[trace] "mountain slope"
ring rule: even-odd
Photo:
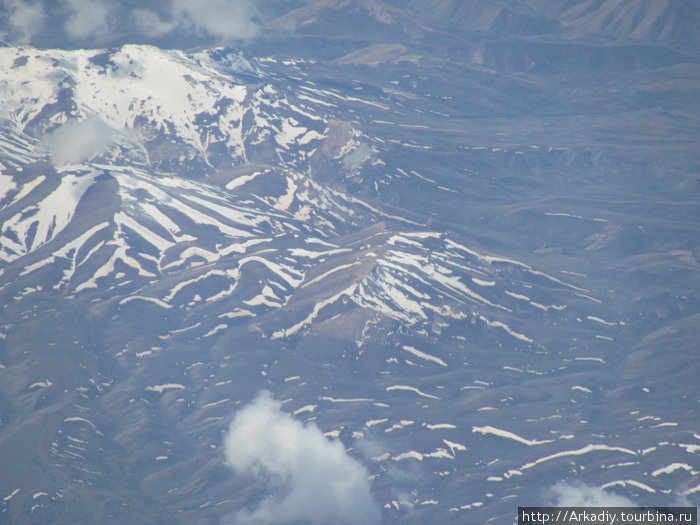
[[[547,98],[518,76],[494,79],[493,73],[447,62],[441,55],[411,60],[408,47],[366,51],[329,62],[264,56],[254,59],[226,47],[186,52],[131,45],[109,50],[73,51],[10,47],[0,49],[0,88],[4,94],[0,140],[0,456],[0,510],[10,522],[142,521],[152,523],[219,522],[264,497],[258,485],[231,473],[222,462],[221,440],[233,413],[261,389],[270,389],[294,417],[316,425],[366,464],[386,522],[511,522],[515,506],[538,499],[544,482],[585,477],[590,484],[616,488],[647,503],[666,502],[666,493],[693,495],[697,484],[694,400],[685,380],[656,387],[651,361],[660,341],[676,342],[681,351],[665,354],[668,370],[693,369],[691,324],[698,311],[695,202],[673,200],[676,189],[659,190],[630,159],[597,145],[606,140],[586,129],[555,137],[573,118],[558,107],[521,107],[510,85],[529,86],[528,101]],[[372,11],[366,1],[359,11],[390,22],[398,10]],[[325,2],[330,17],[352,7]]]

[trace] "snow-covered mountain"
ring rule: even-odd
[[[186,52],[135,44],[100,50],[43,50],[27,46],[0,48],[0,467],[1,521],[61,523],[88,521],[216,522],[259,497],[259,487],[232,475],[222,464],[221,439],[233,412],[263,387],[273,392],[287,410],[339,440],[367,465],[385,522],[511,522],[517,504],[528,505],[550,484],[587,475],[586,482],[655,504],[670,494],[692,497],[698,490],[696,398],[681,369],[691,375],[697,308],[697,228],[695,203],[660,204],[642,220],[638,200],[619,197],[636,165],[608,151],[581,150],[578,136],[568,146],[539,140],[547,134],[535,127],[530,145],[520,142],[532,108],[511,109],[510,83],[524,82],[518,73],[491,93],[492,74],[482,60],[472,69],[389,44],[363,47],[332,62],[249,55],[226,46]],[[595,201],[596,192],[573,178],[592,166],[617,173],[610,196]],[[666,360],[675,375],[664,394],[652,373],[659,341],[672,341],[677,351]],[[520,123],[502,132],[473,118],[479,104],[495,115],[516,112]],[[669,259],[691,285],[684,295],[682,281],[646,284]],[[462,81],[484,96],[478,101],[459,90]],[[660,231],[673,231],[667,246],[657,240]],[[562,116],[543,109],[554,128]]]
[[[199,302],[221,310],[210,317],[249,317],[280,308],[288,324],[275,317],[265,335],[285,338],[302,330],[327,307],[340,300],[406,325],[439,326],[442,317],[460,321],[469,317],[527,343],[534,341],[499,319],[513,315],[514,309],[501,303],[520,301],[518,310],[563,312],[568,298],[588,291],[514,260],[479,252],[416,221],[380,211],[370,203],[325,186],[313,178],[318,165],[334,165],[351,176],[365,164],[383,164],[380,148],[359,142],[360,132],[322,115],[323,104],[296,106],[270,83],[237,84],[237,73],[252,74],[256,67],[239,56],[216,50],[193,55],[129,46],[111,53],[59,52],[3,49],[8,109],[7,132],[3,138],[4,162],[2,253],[10,290],[21,297],[49,289],[80,297],[88,292],[108,295],[122,305],[132,301],[148,301],[163,308],[189,308]],[[260,165],[248,160],[264,142],[274,164]],[[82,148],[92,133],[109,138],[92,151]],[[523,294],[538,282],[537,295],[557,304],[542,304]],[[25,73],[33,79],[28,90],[22,87]],[[157,158],[162,149],[170,150],[164,161]],[[42,284],[22,288],[24,281]],[[24,68],[22,76],[11,70]]]

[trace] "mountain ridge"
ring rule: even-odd
[[[285,59],[294,49],[254,53],[262,38],[244,53],[226,46],[188,52],[133,45],[105,50],[0,49],[0,89],[6,94],[0,138],[0,295],[3,305],[0,326],[0,460],[9,477],[0,480],[1,520],[69,523],[78,521],[221,522],[265,497],[261,482],[230,472],[220,446],[231,417],[261,389],[271,390],[286,412],[320,431],[365,465],[385,522],[512,522],[514,504],[540,499],[544,480],[582,480],[644,502],[666,503],[669,493],[693,496],[698,474],[693,466],[695,400],[687,380],[655,379],[654,370],[692,372],[692,322],[698,310],[695,190],[688,167],[693,161],[674,113],[654,121],[665,134],[646,128],[629,135],[636,124],[681,104],[666,97],[682,76],[691,96],[695,64],[657,68],[649,57],[622,71],[596,70],[589,78],[583,64],[568,78],[558,54],[538,48],[553,60],[551,69],[528,68],[497,49],[491,70],[445,59],[443,43],[357,55],[353,45],[338,45],[331,54],[352,60]],[[431,60],[397,60],[418,49]],[[657,167],[669,147],[683,153]],[[378,66],[354,63],[357,57],[382,60]],[[677,463],[689,466],[668,474],[658,470]],[[695,120],[689,115],[682,128],[692,133]],[[151,74],[169,69],[168,83]],[[621,90],[619,80],[636,81]]]

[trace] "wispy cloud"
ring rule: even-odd
[[[108,36],[115,32],[125,31],[131,35],[136,28],[142,38],[151,38],[169,34],[209,37],[224,41],[253,38],[260,33],[260,21],[262,13],[256,0],[166,0],[156,3],[157,9],[149,6],[135,9],[125,7],[122,2],[111,2],[107,0],[0,0],[0,38],[15,44],[37,43],[46,29],[48,21],[54,22],[57,27],[63,29],[64,35],[73,40],[82,41],[99,36]],[[56,38],[56,31],[51,34]]]
[[[595,507],[614,506],[622,506],[633,507],[638,505],[634,502],[622,496],[609,492],[597,487],[592,487],[580,482],[575,482],[569,483],[559,482],[550,488],[547,495],[555,506],[578,506],[582,507],[587,506]]]
[[[267,392],[262,392],[255,400],[237,413],[224,440],[225,453],[228,464],[238,473],[250,473],[269,482],[270,494],[255,508],[241,510],[232,517],[232,523],[239,525],[248,524],[265,525],[289,523],[328,524],[375,524],[380,522],[380,512],[370,492],[367,470],[348,454],[340,440],[328,440],[313,423],[305,425],[283,411],[280,404]]]
[[[15,43],[25,44],[30,43],[34,35],[38,32],[43,30],[46,19],[46,14],[41,3],[27,0],[0,0],[0,12],[5,20],[5,29],[0,36]]]
[[[137,28],[142,32],[153,37],[157,37],[170,32],[178,26],[179,21],[175,17],[168,18],[164,18],[152,11],[145,9],[135,9],[132,15]]]
[[[107,3],[103,0],[64,0],[64,1],[70,12],[64,23],[64,29],[69,36],[79,39],[85,39],[98,35],[107,33],[111,30],[110,15],[110,9]]]
[[[174,9],[183,17],[185,24],[189,23],[195,30],[224,38],[248,38],[256,35],[260,29],[254,19],[258,12],[254,2],[250,0],[174,0]]]
[[[254,0],[171,0],[169,8],[164,11],[167,15],[161,16],[152,11],[144,9],[139,9],[134,12],[134,17],[139,28],[150,35],[157,36],[176,30],[211,36],[225,40],[250,38],[256,36],[259,32],[260,28],[256,18],[260,15]]]
[[[106,150],[114,141],[114,132],[106,123],[94,118],[84,120],[76,120],[70,121],[46,135],[43,140],[50,152],[54,164],[59,165],[83,161]]]

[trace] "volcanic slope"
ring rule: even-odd
[[[618,299],[599,280],[565,268],[540,268],[520,257],[484,249],[481,243],[418,210],[405,209],[391,196],[417,188],[453,199],[469,189],[412,169],[396,151],[431,150],[412,134],[389,143],[360,124],[405,115],[405,94],[395,92],[361,93],[346,87],[315,87],[304,64],[280,64],[274,59],[252,59],[226,48],[187,53],[144,46],[126,46],[108,52],[0,48],[0,89],[4,92],[0,141],[0,299],[2,303],[0,429],[2,512],[12,517],[33,516],[51,523],[69,523],[108,516],[166,522],[222,518],[260,496],[259,489],[222,468],[219,446],[233,410],[263,387],[273,391],[298,418],[314,422],[331,438],[340,438],[370,469],[375,494],[389,520],[462,522],[466,512],[476,517],[512,515],[507,497],[529,497],[539,490],[535,477],[562,478],[570,468],[614,469],[619,479],[605,482],[656,493],[688,482],[649,474],[642,456],[670,465],[685,464],[694,439],[683,424],[639,409],[603,424],[595,407],[613,392],[645,404],[641,392],[613,389],[625,357],[615,349],[630,342],[629,320],[619,316]],[[583,216],[591,235],[608,233],[606,219]],[[638,432],[633,445],[620,437],[631,420]],[[299,84],[286,84],[290,68],[300,76]],[[660,426],[668,444],[660,445]],[[569,215],[554,210],[547,217]]]

